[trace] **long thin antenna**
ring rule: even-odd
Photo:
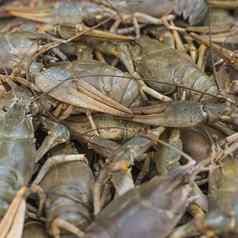
[[[212,63],[212,67],[215,81],[217,88],[219,92],[221,91],[220,88],[219,83],[217,79],[217,75],[215,66],[215,62],[213,52],[212,40],[211,29],[211,19],[210,14],[211,10],[209,4],[208,6],[208,19],[209,35],[209,42],[210,54]]]

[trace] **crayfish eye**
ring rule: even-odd
[[[8,107],[7,106],[3,106],[2,110],[4,111],[2,112],[7,112],[8,111]]]
[[[206,105],[201,105],[201,112],[204,118],[208,118],[208,113]]]
[[[35,102],[31,102],[29,106],[29,108],[28,115],[32,116],[33,115],[37,115],[40,111],[39,105]]]

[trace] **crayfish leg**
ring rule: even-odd
[[[92,114],[88,109],[86,112],[86,117],[87,115],[90,124],[96,136],[99,136],[99,132],[96,125],[94,120],[92,116]]]
[[[47,119],[43,118],[43,122],[44,126],[48,131],[48,135],[45,138],[37,151],[37,153],[35,163],[39,162],[42,157],[52,148],[58,144],[60,144],[66,142],[70,136],[70,132],[69,131],[66,127],[61,124],[56,123]]]
[[[16,229],[18,232],[18,236],[20,233],[20,237],[19,235],[20,238],[23,230],[24,219],[25,217],[26,203],[25,196],[26,196],[28,192],[28,188],[27,187],[23,187],[16,195],[14,199],[8,209],[0,224],[0,236],[1,238],[14,237],[15,231]]]
[[[46,195],[44,191],[40,186],[36,184],[32,184],[31,189],[30,187],[31,192],[37,194],[37,195],[39,198],[39,204],[38,213],[39,215],[42,214],[42,213],[46,199]]]
[[[62,229],[67,231],[79,237],[83,237],[85,233],[79,229],[79,228],[72,224],[60,218],[56,218],[52,223],[51,228],[52,234],[54,238],[60,238],[60,230]]]

